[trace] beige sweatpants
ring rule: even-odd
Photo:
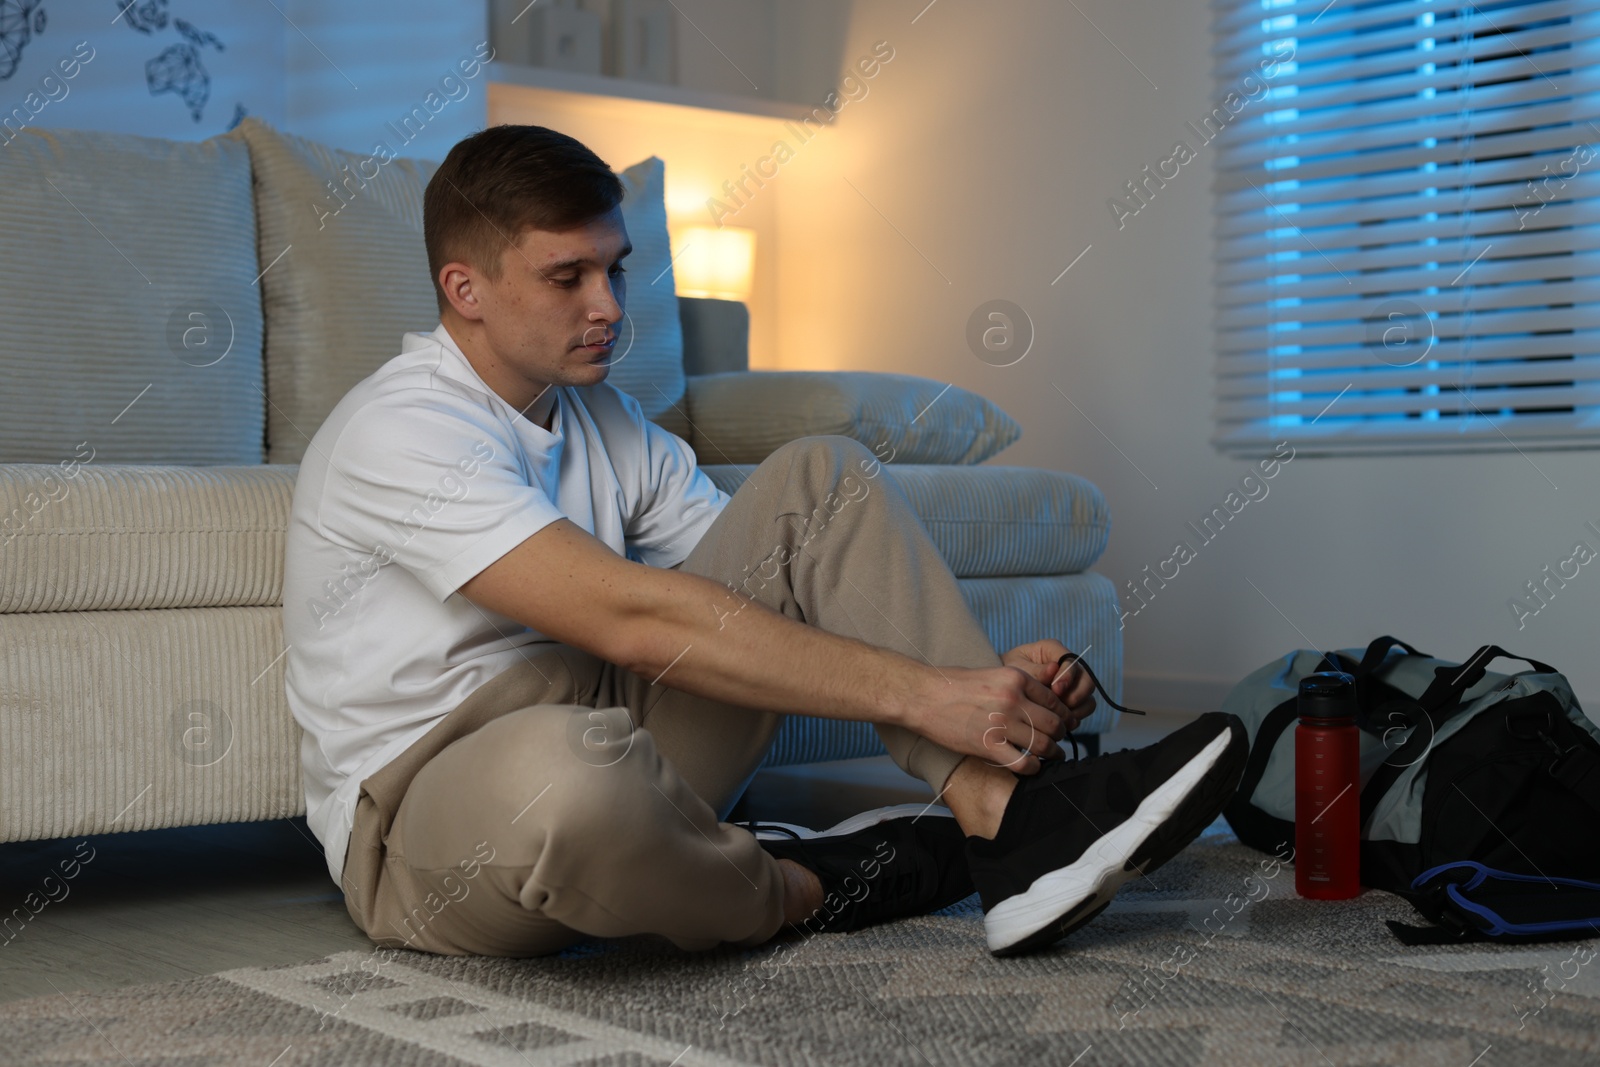
[[[458,955],[531,956],[552,953],[586,936],[662,935],[684,949],[764,942],[782,926],[782,874],[748,831],[720,821],[742,793],[769,746],[780,718],[672,689],[670,668],[659,685],[571,646],[547,644],[484,684],[400,756],[363,782],[342,879],[349,913],[376,944]],[[744,483],[679,568],[732,586],[720,614],[723,627],[738,626],[740,607],[751,599],[792,618],[939,666],[990,667],[1001,662],[892,475],[858,441],[830,435],[801,439],[776,450]],[[877,727],[896,764],[939,791],[961,757],[904,729]]]

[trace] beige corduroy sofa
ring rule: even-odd
[[[434,164],[336,152],[248,120],[231,133],[196,143],[30,128],[0,151],[0,266],[6,327],[0,334],[0,745],[0,841],[292,816],[303,812],[299,734],[283,692],[283,543],[297,464],[322,419],[349,388],[398,352],[402,333],[438,324],[421,238],[421,193]],[[908,494],[998,648],[1052,634],[1082,649],[1115,696],[1120,696],[1121,648],[1114,588],[1090,568],[1105,546],[1110,522],[1102,495],[1086,480],[1063,472],[977,464],[1017,437],[1017,425],[991,403],[942,383],[897,374],[745,372],[737,308],[673,297],[659,159],[624,171],[631,239],[630,348],[610,379],[637,397],[650,417],[689,441],[713,478],[730,493],[772,448],[806,433],[848,433],[876,450]],[[780,763],[880,753],[870,727],[791,717],[769,762]],[[1108,729],[1115,713],[1102,708],[1085,730]]]

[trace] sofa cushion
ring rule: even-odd
[[[0,570],[0,614],[10,613],[280,605],[282,599],[285,535],[298,467],[262,465],[235,467],[100,465],[98,455],[85,462],[0,465],[0,553],[7,562]]]
[[[883,461],[907,464],[976,464],[994,455],[1021,437],[1021,427],[997,405],[978,394],[930,379],[905,374],[857,371],[757,371],[710,374],[689,378],[689,416],[694,425],[690,440],[702,464],[758,463],[786,442],[805,436],[836,434],[850,437],[870,447]]]
[[[623,215],[634,250],[625,263],[627,271],[626,321],[618,344],[628,346],[622,355],[615,358],[607,380],[638,400],[647,417],[680,437],[689,438],[689,418],[685,396],[683,337],[674,280],[664,201],[664,164],[659,158],[651,157],[619,173],[624,186]]]
[[[987,466],[912,465],[895,463],[883,465],[906,495],[940,553],[958,578],[975,578],[1074,574],[1087,570],[1105,550],[1111,518],[1102,493],[1092,482],[1074,474],[1035,468]],[[753,464],[702,466],[714,483],[731,495],[757,468]]]
[[[258,464],[263,455],[262,314],[258,290],[249,157],[243,146],[225,137],[189,143],[104,133],[26,128],[0,149],[0,351],[7,378],[0,394],[0,462],[56,463],[92,452],[98,462]]]
[[[350,388],[399,353],[404,332],[432,330],[439,320],[422,237],[422,195],[436,163],[338,151],[309,140],[279,132],[249,116],[230,135],[247,144],[254,169],[261,286],[266,319],[267,462],[297,464],[322,421]],[[332,190],[342,182],[342,200]]]
[[[423,240],[423,194],[438,162],[345,152],[275,130],[255,118],[245,118],[233,135],[247,142],[255,170],[260,264],[267,269],[261,281],[266,315],[267,458],[270,463],[298,463],[317,429],[348,390],[398,354],[405,331],[432,331],[440,319]],[[627,310],[632,326],[621,335],[626,348],[609,379],[639,400],[647,416],[681,436],[688,432],[683,397],[682,338],[670,267],[661,161],[653,157],[620,174],[626,191],[622,209],[636,251],[630,258]],[[343,182],[342,199],[331,190]]]

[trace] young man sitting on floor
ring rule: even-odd
[[[713,486],[684,441],[644,418],[639,403],[606,382],[624,312],[628,242],[619,178],[579,141],[537,126],[494,126],[455,145],[425,191],[425,239],[442,321],[430,334],[406,334],[401,353],[347,393],[315,435],[298,474],[288,539],[285,608],[288,701],[302,727],[307,810],[354,921],[377,943],[441,953],[528,956],[554,952],[586,936],[663,935],[685,949],[761,944],[793,924],[836,932],[940,908],[979,891],[990,950],[1008,954],[1046,946],[1090,920],[1126,880],[1169,859],[1217,815],[1236,783],[1246,748],[1237,719],[1210,714],[1148,749],[1066,761],[1057,742],[1094,709],[1091,679],[1055,639],[996,653],[901,491],[866,447],[842,436],[802,438],[775,451],[731,497]],[[723,820],[761,760],[784,713],[872,722],[898,766],[926,781],[949,808],[885,809],[818,836],[768,840]]]

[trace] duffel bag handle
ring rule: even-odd
[[[1392,726],[1382,720],[1392,717],[1394,710],[1389,703],[1375,709],[1376,700],[1370,695],[1368,682],[1378,667],[1387,661],[1393,648],[1398,645],[1409,656],[1433,658],[1408,643],[1386,634],[1370,642],[1358,664],[1338,653],[1325,654],[1322,665],[1328,669],[1342,671],[1353,676],[1357,698],[1357,724],[1363,730],[1376,736],[1384,736]],[[1388,711],[1390,716],[1380,717],[1378,711]]]
[[[1389,653],[1394,646],[1399,646],[1408,654],[1414,656],[1428,657],[1428,653],[1423,653],[1410,644],[1392,636],[1385,635],[1370,642],[1361,660],[1354,668],[1347,671],[1359,680],[1369,675],[1387,659]],[[1333,669],[1345,670],[1341,666]],[[1325,655],[1324,662],[1330,662]]]
[[[1360,662],[1350,666],[1343,665],[1349,659],[1337,653],[1325,653],[1322,662],[1326,669],[1349,673],[1358,681],[1372,674],[1386,659],[1394,646],[1400,646],[1408,655],[1432,658],[1408,643],[1386,634],[1370,642]]]
[[[1499,657],[1525,662],[1540,673],[1558,673],[1555,668],[1540,661],[1510,653],[1496,645],[1481,646],[1462,666],[1436,667],[1434,680],[1418,701],[1425,709],[1436,711],[1458,703],[1466,692],[1483,679],[1488,664]]]

